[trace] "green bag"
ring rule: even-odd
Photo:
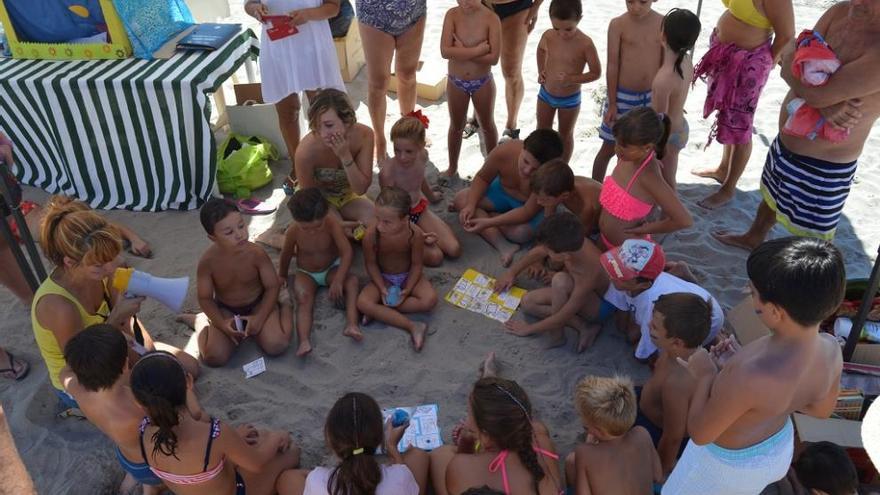
[[[220,191],[227,194],[233,194],[237,198],[247,198],[251,196],[252,191],[261,187],[271,182],[273,175],[268,165],[269,160],[277,160],[279,156],[277,151],[271,143],[264,138],[255,136],[246,136],[230,133],[219,147],[217,153],[218,166],[217,171],[217,178]]]

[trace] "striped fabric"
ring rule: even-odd
[[[829,162],[795,154],[786,149],[777,136],[768,152],[761,180],[761,190],[764,200],[776,213],[777,221],[781,222],[792,234],[829,240],[833,238],[857,168],[857,162],[841,164]]]
[[[651,106],[651,91],[638,92],[618,87],[617,94],[617,117],[618,119],[630,110],[636,108]],[[599,128],[599,135],[602,140],[614,143],[615,141],[612,131],[612,126],[607,125],[604,120],[604,116],[608,109],[608,97],[604,101],[601,116],[603,119]]]
[[[60,61],[0,59],[0,127],[16,144],[17,174],[22,183],[81,199],[94,208],[122,208],[141,211],[197,209],[211,194],[216,178],[216,144],[209,124],[210,108],[207,94],[215,91],[247,58],[258,56],[258,44],[252,31],[246,29],[218,50],[179,52],[168,60]]]

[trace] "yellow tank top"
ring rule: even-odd
[[[758,11],[754,4],[754,0],[722,0],[722,2],[728,9],[735,18],[749,25],[762,29],[772,30],[773,26],[767,18]]]
[[[70,292],[56,283],[50,275],[40,286],[36,292],[33,301],[31,313],[33,332],[40,352],[46,364],[51,382],[56,389],[64,390],[59,377],[60,372],[66,365],[63,353],[52,331],[41,326],[38,321],[35,308],[42,297],[49,295],[58,295],[72,302],[78,310],[83,323],[83,328],[96,324],[105,322],[110,310],[106,300],[102,303],[96,314],[90,314]]]

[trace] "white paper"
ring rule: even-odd
[[[256,376],[266,371],[266,367],[265,358],[261,357],[253,362],[248,363],[243,366],[243,369],[247,378],[251,378]]]

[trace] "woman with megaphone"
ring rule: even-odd
[[[92,324],[107,323],[119,329],[131,344],[131,363],[135,363],[141,353],[156,349],[165,350],[175,355],[191,375],[198,376],[199,366],[195,358],[174,347],[154,341],[136,318],[143,297],[127,297],[112,286],[113,274],[121,266],[122,238],[118,229],[92,210],[84,208],[68,197],[53,196],[47,205],[41,228],[41,245],[45,255],[55,268],[37,290],[32,303],[32,326],[39,349],[47,367],[52,385],[66,411],[77,407],[76,402],[64,391],[58,375],[65,365],[63,350],[67,342],[80,331]]]

